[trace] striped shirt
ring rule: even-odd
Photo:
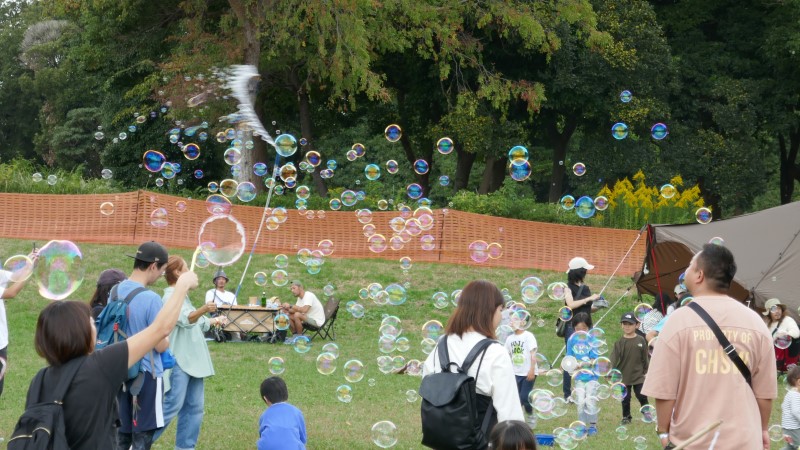
[[[787,393],[782,404],[782,414],[781,425],[783,429],[795,430],[800,428],[800,393],[795,389],[790,389]]]

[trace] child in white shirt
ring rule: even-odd
[[[537,341],[532,333],[523,329],[516,329],[514,334],[508,337],[505,343],[506,349],[510,354],[517,385],[520,401],[528,415],[528,424],[533,428],[536,423],[536,416],[534,413],[528,397],[533,388],[536,376],[536,361],[535,357],[537,350]]]
[[[797,391],[800,387],[800,366],[794,366],[789,371],[787,377],[787,383],[790,387],[782,403],[782,415],[781,424],[783,431],[784,439],[786,443],[782,450],[796,450],[800,444],[800,392]]]

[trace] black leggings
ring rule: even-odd
[[[3,372],[7,367],[7,347],[3,347],[5,348],[0,349],[0,358],[4,359],[0,363],[3,367],[0,367],[0,372]],[[4,380],[5,372],[0,378],[0,396],[2,396],[4,385]]]
[[[631,398],[631,392],[633,391],[637,399],[642,406],[649,404],[647,396],[642,395],[641,391],[643,384],[638,384],[634,385],[626,385],[626,394],[622,401],[622,414],[624,419],[631,416],[630,408]]]

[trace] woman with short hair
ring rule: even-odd
[[[79,366],[63,400],[63,406],[66,436],[70,448],[74,450],[116,449],[116,434],[112,425],[117,415],[116,397],[122,385],[128,379],[128,369],[140,360],[171,332],[178,318],[183,299],[188,291],[197,286],[197,276],[192,272],[186,272],[178,281],[173,295],[150,326],[123,341],[95,351],[97,332],[88,303],[75,301],[53,301],[39,313],[35,334],[35,349],[47,362],[40,398],[47,401],[51,400],[61,375]]]

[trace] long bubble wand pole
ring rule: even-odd
[[[201,252],[201,248],[199,245],[195,250],[191,259],[190,272],[193,272],[195,267],[197,258],[200,252]]]
[[[240,290],[247,273],[257,244],[262,230],[267,217],[267,214],[276,183],[276,179],[279,171],[278,163],[281,155],[276,155],[270,186],[257,233],[252,246],[239,284],[238,285],[235,293],[235,297],[238,298],[238,294]]]

